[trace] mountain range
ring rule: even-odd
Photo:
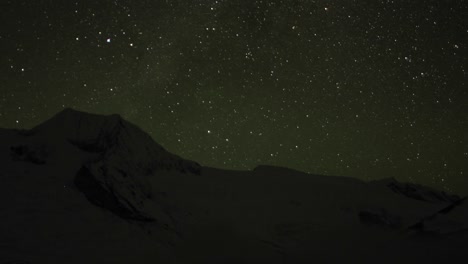
[[[416,184],[400,182],[393,178],[367,182],[352,178],[309,174],[287,168],[261,165],[250,171],[235,171],[206,167],[168,152],[145,132],[118,115],[103,116],[66,109],[31,130],[0,129],[0,263],[269,263],[461,263],[468,259],[468,203],[465,198]]]

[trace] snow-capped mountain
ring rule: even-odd
[[[308,174],[285,168],[269,166],[259,166],[251,171],[231,171],[205,167],[168,152],[147,134],[118,115],[102,116],[66,109],[42,124],[28,131],[0,129],[0,140],[0,263],[285,263],[328,263],[341,262],[366,263],[406,263],[418,261],[440,261],[466,257],[456,246],[468,242],[466,210],[466,202],[459,197],[418,185],[398,182],[394,179],[366,182],[351,178]],[[439,232],[439,236],[426,236],[427,232],[433,230],[436,220],[451,232]],[[446,234],[457,234],[456,239]]]

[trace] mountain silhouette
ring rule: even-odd
[[[352,178],[309,174],[286,168],[261,165],[250,171],[233,171],[201,166],[196,162],[184,159],[167,151],[146,133],[118,115],[103,116],[66,109],[31,130],[0,129],[0,263],[346,263],[445,263],[467,258],[464,248],[468,241],[468,213],[465,199],[420,185],[399,182],[393,178],[369,182]]]

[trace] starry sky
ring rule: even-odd
[[[394,177],[400,180],[419,183],[462,194],[468,194],[468,36],[468,1],[314,0],[138,0],[67,1],[51,0],[2,0],[0,11],[0,127],[31,128],[66,107],[101,114],[117,113],[142,128],[169,151],[207,166],[238,170],[251,169],[260,164],[283,166],[311,173],[348,176],[366,180]]]

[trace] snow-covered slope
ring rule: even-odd
[[[435,190],[435,189],[424,186],[418,184],[398,182],[395,178],[390,178],[371,182],[371,184],[391,190],[397,194],[403,195],[409,198],[432,203],[437,203],[442,202],[453,203],[461,199],[456,195],[452,195],[442,191]]]
[[[151,139],[151,137],[133,125],[125,121],[118,114],[106,117],[102,116],[87,114],[70,109],[66,109],[51,119],[31,131],[33,135],[46,141],[51,140],[58,140],[65,141],[85,152],[92,153],[93,158],[84,163],[74,178],[74,184],[92,203],[106,208],[124,218],[142,221],[152,221],[156,220],[147,209],[152,194],[148,178],[162,170],[173,169],[182,172],[189,172],[197,173],[200,169],[200,165],[186,160],[169,153]]]
[[[435,235],[456,235],[463,234],[468,232],[468,203],[466,198],[457,201],[436,213],[426,217],[419,222],[412,226],[411,229],[416,231],[419,233],[423,233]]]
[[[152,140],[150,136],[117,115],[102,116],[66,109],[49,120],[29,131],[0,129],[0,257],[0,262],[23,261],[27,263],[308,263],[352,262],[357,263],[400,263],[440,261],[464,256],[456,246],[468,242],[467,236],[462,234],[455,240],[423,236],[413,228],[424,224],[425,232],[437,218],[444,220],[447,215],[454,216],[458,225],[466,227],[466,206],[458,197],[417,185],[400,183],[393,179],[367,183],[356,179],[308,174],[289,169],[270,166],[260,166],[251,171],[230,171],[204,167],[170,153]],[[445,210],[451,213],[441,215]]]
[[[151,139],[147,134],[118,116],[99,116],[66,109],[47,121],[29,131],[2,130],[0,141],[1,178],[0,195],[0,205],[3,216],[0,235],[5,241],[6,248],[0,247],[0,262],[15,258],[36,260],[72,258],[64,262],[84,263],[74,251],[93,246],[87,257],[92,259],[102,246],[102,257],[109,260],[113,259],[125,262],[126,257],[113,256],[116,249],[123,253],[144,241],[153,246],[133,249],[129,253],[143,251],[152,256],[160,256],[164,254],[155,254],[159,244],[170,245],[178,236],[170,218],[162,209],[161,205],[152,201],[152,188],[147,178],[169,171],[176,171],[180,173],[198,173],[201,167],[193,162],[187,161],[169,153]],[[148,237],[148,233],[157,233],[152,237]],[[58,249],[56,244],[64,242]]]

